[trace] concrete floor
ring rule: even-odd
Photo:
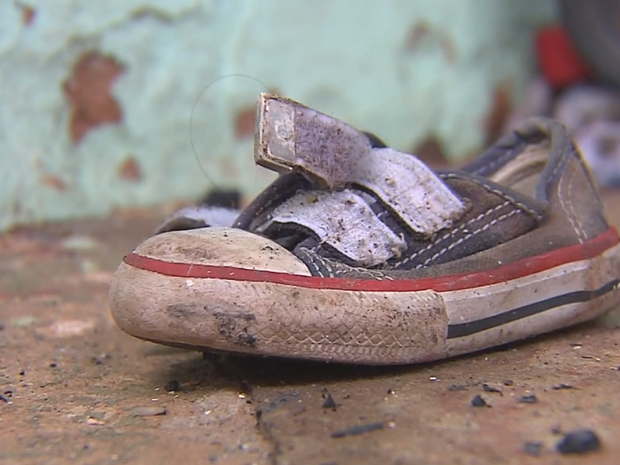
[[[0,237],[0,444],[0,464],[253,464],[503,464],[620,464],[620,310],[598,321],[525,343],[434,364],[391,368],[350,367],[266,359],[219,358],[163,347],[133,339],[117,330],[107,311],[107,289],[112,273],[123,255],[148,234],[164,215],[163,211],[122,211],[112,217],[22,229]],[[564,456],[554,449],[562,434],[576,428],[592,428],[601,440],[602,449],[582,456]],[[607,193],[604,198],[613,222],[620,226],[620,193]],[[479,394],[490,407],[472,407],[471,400]],[[537,403],[518,402],[521,397],[534,394]]]

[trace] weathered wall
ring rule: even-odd
[[[338,0],[295,2],[284,0],[19,0],[0,0],[0,230],[13,224],[103,213],[116,206],[152,204],[173,198],[194,198],[211,185],[199,168],[189,141],[190,113],[198,97],[193,124],[195,144],[203,168],[219,186],[238,184],[249,193],[256,192],[269,178],[253,166],[251,150],[252,106],[261,86],[252,80],[237,78],[220,80],[201,95],[206,84],[225,74],[244,73],[260,79],[269,88],[341,118],[361,128],[373,130],[396,148],[410,151],[424,142],[427,149],[438,144],[449,157],[461,157],[479,149],[496,121],[519,94],[531,72],[531,35],[534,28],[554,18],[552,0],[386,0],[381,2]]]

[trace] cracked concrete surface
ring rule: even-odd
[[[107,311],[107,288],[111,274],[123,255],[147,235],[164,215],[162,210],[120,212],[107,218],[20,229],[0,237],[0,457],[0,464],[154,464],[163,463],[278,464],[421,463],[425,464],[568,463],[616,464],[620,453],[620,402],[617,393],[620,388],[620,311],[597,321],[535,340],[448,361],[417,366],[377,368],[202,355],[135,340],[117,330]],[[564,432],[585,427],[594,430],[602,442],[602,449],[577,458],[560,455],[554,448]],[[620,226],[620,193],[606,193],[604,197],[612,221]],[[472,407],[471,400],[479,394],[488,406]]]

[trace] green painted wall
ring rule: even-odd
[[[0,230],[15,224],[104,213],[117,206],[149,205],[172,199],[193,199],[215,183],[221,186],[240,185],[249,195],[256,192],[271,178],[252,164],[251,109],[262,86],[249,79],[233,78],[218,81],[202,94],[206,85],[224,74],[241,73],[254,76],[269,88],[378,134],[397,149],[410,150],[434,133],[449,157],[457,158],[481,149],[485,138],[485,120],[500,92],[517,99],[533,71],[531,43],[533,29],[554,19],[552,0],[316,0],[309,2],[282,0],[19,0],[0,0]],[[196,102],[193,126],[195,147],[209,181],[199,168],[189,140],[190,113]]]

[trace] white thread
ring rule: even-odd
[[[556,165],[554,169],[548,179],[547,178],[546,186],[550,186],[551,182],[559,170],[566,164],[566,160],[571,154],[567,149],[565,145],[560,152],[561,152],[560,159]],[[571,148],[575,149],[572,147],[572,143],[570,143]]]
[[[480,228],[461,238],[447,247],[438,252],[423,263],[416,266],[415,269],[422,268],[426,266],[431,262],[435,260],[445,253],[451,250],[455,247],[459,245],[468,240],[474,236],[486,230],[497,223],[506,219],[520,212],[519,210],[512,210],[512,211],[497,218],[490,222],[486,224]]]
[[[504,192],[493,188],[476,179],[465,177],[450,173],[451,174],[445,174],[439,175],[444,179],[460,179],[474,182],[488,191],[497,195],[510,202],[517,207],[532,216],[538,221],[542,220],[542,216],[535,211],[520,202],[519,202]]]
[[[317,264],[315,260],[316,254],[314,257],[313,255],[309,253],[308,249],[304,247],[303,246],[300,250],[306,257],[310,263],[310,264],[314,269],[314,270],[319,276],[324,277],[324,273],[321,270]]]
[[[570,179],[569,184],[567,189],[569,194],[569,208],[570,208],[578,228],[580,235],[580,243],[582,243],[586,240],[587,236],[577,213],[575,210],[573,200],[571,193],[573,192],[572,185],[573,187],[573,182],[575,178],[578,173],[578,167],[573,165],[574,166],[573,170],[573,174]]]
[[[437,240],[428,245],[424,248],[418,251],[409,257],[400,262],[396,263],[395,266],[401,266],[405,264],[447,239],[456,235],[460,230],[464,230],[472,224],[481,220],[504,207],[509,205],[510,201],[506,201],[502,204],[498,205],[492,209],[480,214],[474,218],[471,219],[465,223],[454,230],[447,233]]]
[[[505,154],[489,163],[483,165],[472,173],[479,175],[482,171],[494,169],[498,165],[504,163],[505,160],[513,156],[516,149],[514,146],[508,150]]]
[[[580,236],[578,231],[574,223],[571,213],[567,208],[567,204],[564,197],[565,195],[565,191],[564,187],[566,178],[566,173],[560,179],[558,186],[558,197],[560,205],[566,216],[576,236],[580,241]]]

